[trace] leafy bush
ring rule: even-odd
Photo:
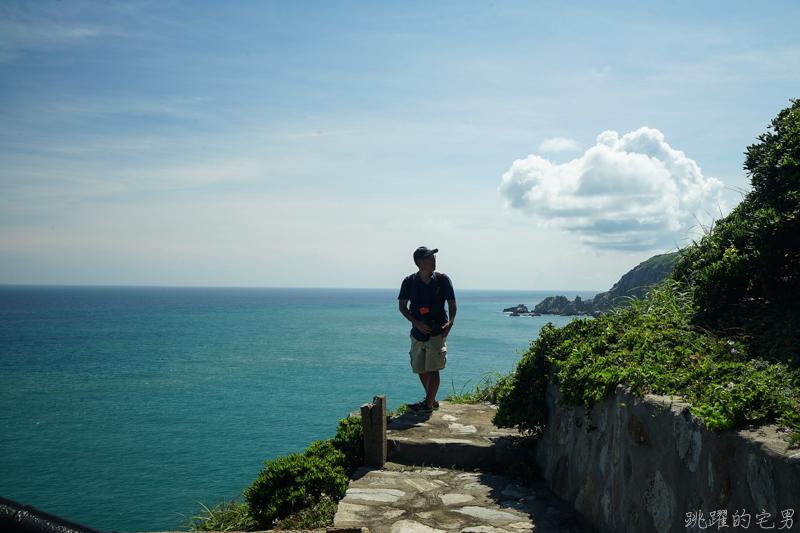
[[[335,498],[343,496],[346,490],[348,478],[342,465],[344,455],[334,448],[330,441],[319,441],[314,443],[304,452],[281,457],[265,463],[265,467],[255,481],[244,491],[244,495],[256,520],[263,524],[270,524],[274,520],[287,516],[313,505],[324,495],[329,495]]]
[[[774,132],[762,134],[758,138],[761,143],[752,145],[747,149],[744,167],[751,176],[752,193],[751,198],[756,207],[772,206],[780,212],[789,212],[796,209],[800,190],[800,102],[792,99],[793,106],[782,110],[768,127]]]
[[[793,106],[780,112],[770,125],[771,132],[759,136],[759,142],[747,148],[744,167],[750,175],[753,189],[728,216],[716,222],[699,242],[683,251],[673,277],[691,284],[694,289],[694,303],[698,308],[692,323],[725,334],[742,336],[750,344],[756,357],[799,363],[797,351],[800,316],[800,166],[800,102],[793,100]]]
[[[301,530],[322,529],[332,525],[332,520],[335,515],[338,505],[338,501],[324,494],[313,506],[307,507],[281,520],[279,524],[282,530]]]
[[[553,341],[557,342],[558,331],[551,322],[543,327],[537,340],[531,342],[531,346],[522,356],[505,387],[498,392],[498,408],[493,418],[493,423],[499,427],[517,427],[523,433],[537,437],[546,422],[546,411],[545,396],[551,362],[548,356]]]
[[[252,516],[259,525],[271,526],[298,513],[312,509],[327,501],[337,501],[344,496],[351,475],[363,462],[363,431],[359,417],[340,420],[335,438],[314,442],[303,452],[280,457],[274,460],[265,462],[265,467],[253,483],[243,492]]]
[[[332,444],[335,449],[343,453],[344,457],[344,461],[343,465],[349,478],[357,469],[364,464],[363,426],[361,418],[357,417],[352,418],[342,419],[339,422],[336,435],[332,440]]]
[[[314,442],[302,453],[293,454],[265,462],[265,467],[257,478],[243,493],[246,503],[241,503],[236,499],[219,501],[213,508],[199,503],[197,516],[184,518],[181,528],[196,531],[248,531],[258,529],[270,529],[277,526],[283,529],[316,529],[331,526],[338,502],[344,495],[350,478],[357,468],[362,465],[364,459],[362,422],[359,417],[340,419],[335,438]]]

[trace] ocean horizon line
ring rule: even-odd
[[[103,288],[126,289],[239,289],[262,290],[328,290],[332,291],[343,290],[359,290],[364,291],[373,290],[377,291],[392,290],[399,290],[399,283],[397,287],[335,287],[313,286],[300,287],[296,286],[246,286],[204,285],[132,285],[110,284],[49,284],[43,283],[25,284],[0,283],[0,289],[5,288]],[[538,293],[542,292],[561,293],[573,292],[584,293],[596,293],[605,292],[604,290],[565,288],[555,289],[523,289],[457,288],[457,293],[462,291],[508,293],[519,292]]]

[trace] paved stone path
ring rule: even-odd
[[[386,470],[359,469],[351,482],[344,499],[340,502],[334,523],[335,527],[367,527],[371,533],[526,533],[585,532],[586,528],[578,514],[549,490],[545,481],[523,482],[499,475],[432,468],[411,468],[391,463]]]
[[[508,438],[517,435],[516,431],[500,430],[491,424],[492,407],[485,405],[463,405],[440,402],[441,408],[430,416],[421,417],[408,413],[392,420],[387,429],[390,463],[383,469],[362,468],[357,471],[338,507],[334,522],[334,527],[347,528],[367,527],[370,533],[581,533],[588,530],[582,518],[574,509],[551,492],[545,481],[527,482],[486,472],[498,471],[520,453]],[[433,464],[440,467],[421,467]]]

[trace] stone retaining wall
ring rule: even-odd
[[[800,454],[797,449],[787,451],[785,438],[778,434],[776,426],[714,433],[708,432],[698,418],[688,413],[687,404],[665,397],[649,395],[638,399],[620,385],[613,397],[592,409],[587,420],[583,408],[556,405],[560,394],[556,386],[550,386],[547,397],[549,423],[537,448],[537,464],[554,493],[570,502],[602,533],[658,533],[715,530],[730,531],[760,531],[764,529],[800,531]]]

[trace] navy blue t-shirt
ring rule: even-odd
[[[455,300],[453,285],[449,277],[445,274],[434,272],[429,283],[423,283],[418,272],[404,278],[401,287],[398,300],[411,300],[410,310],[413,317],[418,320],[429,323],[435,321],[440,327],[447,323],[448,318],[444,303],[448,300]],[[416,339],[423,342],[429,340],[430,336],[424,334],[413,325],[410,334]],[[430,312],[424,313],[420,312],[423,308],[428,308]],[[439,291],[438,297],[436,294],[438,285]]]

